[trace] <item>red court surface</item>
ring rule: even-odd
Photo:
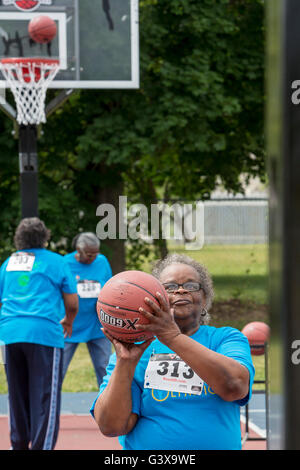
[[[121,450],[119,443],[117,438],[108,438],[102,435],[94,421],[89,415],[62,415],[61,417],[60,430],[55,450]],[[8,450],[10,447],[8,419],[7,416],[0,416],[0,450]],[[262,441],[247,441],[242,448],[245,450],[266,450],[266,440]],[[258,437],[254,432],[249,436],[254,437]]]

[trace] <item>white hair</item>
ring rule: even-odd
[[[100,246],[100,241],[94,233],[90,232],[84,232],[80,234],[76,240],[76,248],[93,247],[99,248]]]

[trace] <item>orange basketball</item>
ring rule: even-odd
[[[28,27],[28,31],[30,36],[35,42],[40,43],[47,43],[52,41],[56,35],[57,31],[56,22],[49,17],[41,15],[41,16],[36,17],[31,20]]]
[[[122,271],[110,279],[103,287],[99,295],[97,303],[97,313],[102,326],[116,339],[123,342],[129,343],[142,342],[154,336],[151,332],[136,329],[136,325],[141,325],[149,323],[147,318],[139,312],[139,306],[150,312],[150,307],[144,302],[144,298],[147,297],[159,305],[155,292],[160,292],[168,303],[168,297],[162,284],[152,275],[139,271]]]
[[[262,322],[251,322],[246,325],[242,330],[242,332],[247,338],[249,342],[252,355],[260,355],[264,354],[265,350],[265,344],[269,341],[270,333],[270,328],[266,323]]]

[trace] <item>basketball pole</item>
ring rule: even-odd
[[[7,103],[1,103],[0,108],[13,122],[15,130],[13,133],[19,142],[19,173],[21,202],[21,218],[32,217],[38,217],[38,165],[37,142],[38,136],[37,127],[34,125],[27,126],[23,125],[18,125],[16,118],[16,111],[12,106]]]
[[[38,217],[38,165],[37,142],[37,127],[34,125],[20,125],[19,130],[19,162],[20,180],[21,202],[21,219],[29,217]]]
[[[16,130],[13,132],[19,143],[19,176],[20,184],[21,206],[21,218],[34,217],[39,217],[38,190],[38,155],[37,144],[39,136],[38,126],[34,125],[18,125],[16,118],[16,110],[7,103],[0,103],[0,108],[13,122]],[[66,102],[74,92],[72,88],[63,91],[50,101],[45,110],[47,118]]]
[[[38,205],[38,152],[37,148],[38,134],[38,129],[36,125],[19,125],[19,161],[20,179],[21,201],[21,219],[29,217],[38,217],[39,213]],[[63,90],[63,91],[50,101],[45,110],[47,118],[67,101],[73,93],[74,89]]]

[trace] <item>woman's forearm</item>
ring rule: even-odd
[[[184,362],[189,365],[196,374],[213,389],[216,394],[226,401],[232,401],[244,398],[247,395],[249,386],[249,373],[246,367],[233,359],[213,351],[198,343],[188,336],[181,334],[175,338],[169,346],[173,351],[177,353]]]
[[[135,364],[124,362],[120,359],[117,363],[106,388],[100,396],[95,404],[94,415],[100,430],[103,434],[111,437],[126,434],[132,429],[136,421],[136,415],[132,415],[132,409],[131,386],[135,369]]]

